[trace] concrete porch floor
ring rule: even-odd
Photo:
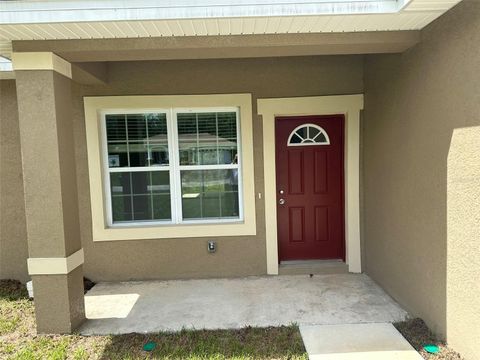
[[[365,274],[334,274],[332,275],[299,275],[226,279],[126,282],[118,283],[99,283],[85,295],[87,321],[79,330],[81,334],[117,334],[137,332],[142,333],[165,331],[177,331],[183,328],[208,329],[217,329],[240,328],[248,325],[261,327],[283,325],[294,323],[301,325],[323,324],[387,323],[406,319],[407,313]]]

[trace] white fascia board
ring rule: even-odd
[[[257,17],[297,16],[320,15],[333,15],[393,13],[398,12],[409,0],[307,0],[303,2],[296,0],[193,0],[183,0],[155,2],[144,0],[132,0],[127,2],[122,0],[52,1],[0,1],[0,25],[7,24],[54,23],[70,22],[140,20],[182,19],[231,18]]]

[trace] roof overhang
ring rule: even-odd
[[[104,39],[145,38],[166,38],[235,36],[239,35],[248,36],[348,33],[365,32],[385,32],[419,30],[452,7],[461,0],[256,0],[166,0],[162,1],[134,0],[127,1],[121,0],[53,0],[21,1],[0,1],[0,55],[10,58],[12,50],[12,41]],[[351,45],[355,45],[355,40],[353,36]]]
[[[224,18],[266,17],[355,14],[394,13],[404,8],[407,4],[419,0],[308,0],[300,2],[296,0],[170,0],[159,1],[139,0],[131,0],[127,2],[119,0],[48,1],[12,1],[0,1],[0,24],[17,24],[71,22],[100,21],[138,21],[163,19],[167,20]],[[443,2],[452,2],[448,0],[435,0],[436,7]]]

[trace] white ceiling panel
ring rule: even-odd
[[[217,22],[220,36],[221,35],[231,35],[231,23],[230,19],[217,19]]]
[[[254,33],[255,23],[255,18],[244,18],[242,22],[242,29],[241,34],[252,34]],[[207,20],[210,21],[212,20]]]

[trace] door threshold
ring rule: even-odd
[[[281,260],[280,265],[297,265],[316,264],[337,263],[344,263],[343,260],[339,259],[313,259],[311,260],[290,260],[282,261]]]
[[[335,259],[331,260],[298,260],[284,261],[280,262],[279,267],[279,275],[291,275],[314,274],[320,275],[331,274],[344,274],[348,273],[348,265],[340,259]]]

